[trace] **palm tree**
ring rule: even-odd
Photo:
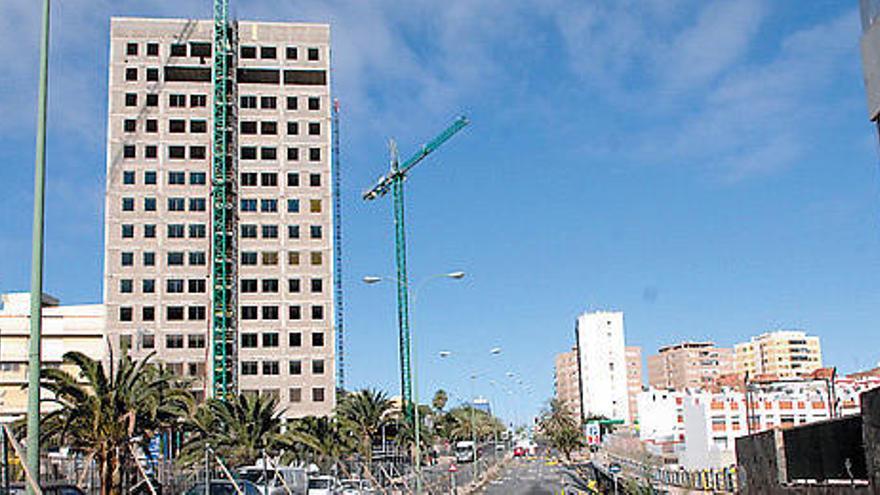
[[[359,440],[359,449],[369,467],[372,462],[372,450],[373,440],[387,420],[392,407],[391,402],[383,392],[372,389],[365,389],[344,396],[337,408],[337,412],[343,425],[354,433]]]
[[[187,424],[194,435],[187,443],[181,456],[184,463],[199,461],[207,444],[225,461],[233,465],[251,465],[265,453],[273,456],[282,448],[281,428],[283,411],[279,410],[277,400],[274,396],[251,394],[239,394],[227,400],[210,399],[197,409]]]
[[[52,398],[45,400],[59,406],[43,418],[43,434],[47,443],[68,446],[94,460],[99,468],[102,495],[121,494],[123,474],[133,458],[129,455],[132,442],[138,439],[145,444],[156,433],[174,426],[192,405],[192,398],[183,381],[169,372],[150,362],[151,356],[136,361],[125,355],[116,362],[111,355],[109,369],[105,369],[104,364],[78,352],[69,352],[64,355],[64,362],[78,367],[78,372],[74,375],[57,368],[42,369],[43,381],[42,386],[50,392]]]
[[[440,389],[435,392],[432,402],[432,406],[439,412],[442,412],[448,402],[448,395],[446,391]]]
[[[353,438],[340,426],[338,419],[327,417],[321,417],[309,416],[288,422],[288,428],[281,440],[285,448],[284,461],[299,460],[306,460],[316,464],[323,470],[327,470],[352,451]]]
[[[578,422],[574,415],[557,400],[553,399],[549,403],[548,409],[544,411],[539,421],[539,427],[542,434],[554,448],[563,453],[566,460],[571,461],[571,453],[584,446],[584,440],[581,434]]]

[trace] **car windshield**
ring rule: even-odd
[[[310,488],[322,489],[326,489],[330,487],[330,480],[326,479],[310,479],[308,486]]]
[[[343,480],[342,483],[343,488],[359,488],[361,483],[357,480]]]

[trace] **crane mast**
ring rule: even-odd
[[[335,99],[333,109],[333,189],[334,265],[335,316],[336,338],[337,389],[340,393],[344,391],[345,383],[344,354],[344,318],[342,267],[342,216],[341,193],[341,180],[339,126],[340,103]]]
[[[212,287],[211,338],[212,360],[211,391],[214,398],[225,399],[236,393],[237,351],[237,300],[235,292],[237,287],[236,219],[237,215],[235,172],[236,155],[234,151],[236,119],[234,94],[235,90],[234,69],[236,54],[234,47],[235,33],[229,22],[228,0],[213,0],[213,62],[212,73],[213,95],[212,162],[212,246],[211,257]]]

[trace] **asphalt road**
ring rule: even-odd
[[[555,465],[550,465],[543,459],[539,458],[534,460],[515,459],[505,467],[499,477],[489,483],[481,493],[487,495],[559,495],[563,490],[567,493],[577,493],[574,489],[576,485],[574,479],[566,469]]]

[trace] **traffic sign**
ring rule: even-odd
[[[588,422],[585,426],[585,431],[586,441],[588,445],[593,446],[601,444],[601,433],[600,424],[597,422]]]
[[[452,473],[457,472],[458,470],[457,466],[455,464],[451,464],[449,468],[448,469],[449,472]]]

